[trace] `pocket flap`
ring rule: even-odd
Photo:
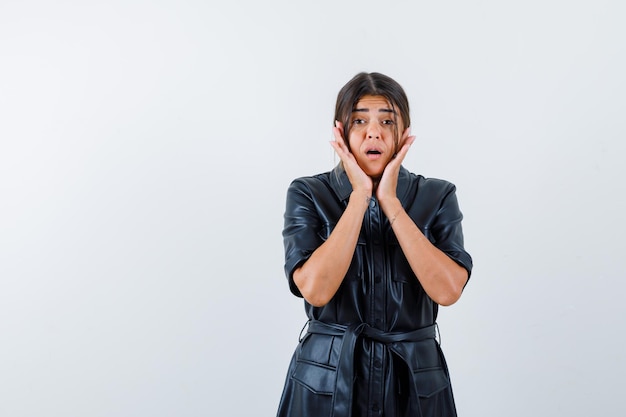
[[[414,371],[414,380],[419,396],[422,397],[428,398],[449,387],[450,383],[445,371],[443,368],[429,368],[427,369],[421,369]]]
[[[305,362],[297,362],[296,366],[292,375],[293,379],[301,384],[311,391],[317,394],[331,395],[334,393],[336,381],[336,371],[334,368],[322,366],[313,363]]]

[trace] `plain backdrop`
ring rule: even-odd
[[[459,303],[441,310],[439,323],[460,416],[624,416],[624,301],[626,104],[626,5],[620,0],[430,1],[203,1],[199,0],[0,1],[0,417],[274,416],[288,364],[305,320],[302,301],[290,295],[283,270],[282,226],[286,187],[294,178],[330,170],[338,161],[329,145],[336,93],[358,71],[377,71],[392,76],[405,87],[412,106],[414,144],[404,163],[410,171],[455,182],[464,219],[466,247],[476,262],[472,277]]]

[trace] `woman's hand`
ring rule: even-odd
[[[335,139],[331,144],[340,158],[353,188],[352,194],[344,211],[328,238],[313,252],[308,260],[293,272],[293,279],[300,292],[307,302],[314,306],[319,307],[326,305],[335,295],[347,273],[354,255],[364,216],[369,204],[369,199],[372,195],[373,182],[358,165],[354,155],[350,152],[342,135],[342,124],[337,121],[333,130]]]
[[[343,124],[337,120],[333,129],[335,140],[330,142],[335,151],[341,160],[353,189],[353,192],[363,193],[366,197],[372,197],[373,181],[359,166],[353,154],[349,150],[343,137]]]
[[[408,127],[403,134],[400,143],[400,149],[395,156],[384,169],[381,179],[376,190],[376,196],[382,206],[384,203],[398,197],[396,192],[399,172],[402,163],[411,145],[415,141],[415,136],[410,136],[410,130]]]

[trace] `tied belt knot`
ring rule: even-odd
[[[354,363],[354,352],[357,340],[363,337],[388,345],[399,342],[415,342],[436,338],[437,324],[406,332],[385,332],[366,323],[357,323],[349,325],[330,324],[311,319],[308,323],[307,333],[318,334],[343,337],[339,359],[337,366],[335,392],[333,398],[333,412],[332,417],[350,417],[353,399]],[[413,388],[415,391],[415,384],[412,384]]]

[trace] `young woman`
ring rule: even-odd
[[[415,138],[410,133],[409,104],[404,90],[396,81],[380,73],[359,73],[340,90],[336,103],[333,147],[341,161],[333,171],[294,180],[288,188],[284,226],[285,270],[292,294],[304,298],[308,325],[290,363],[277,417],[432,416],[457,416],[447,367],[436,337],[436,320],[439,305],[449,306],[458,300],[469,278],[473,260],[464,248],[460,213],[453,183],[412,174],[401,165]]]

